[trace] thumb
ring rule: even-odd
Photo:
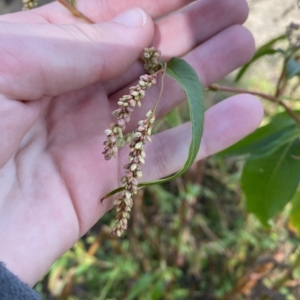
[[[43,24],[24,24],[1,22],[0,31],[0,92],[9,98],[25,100],[35,100],[44,96],[54,96],[101,81],[113,78],[119,75],[137,60],[143,49],[149,45],[153,37],[154,29],[152,20],[138,7],[124,12],[109,22],[91,25],[82,23],[65,25]]]

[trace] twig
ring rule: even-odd
[[[65,0],[56,0],[60,3],[65,7],[75,16],[82,19],[83,20],[90,24],[95,24],[95,22],[94,22],[79,11],[73,6]]]
[[[153,108],[153,112],[155,112],[159,103],[159,102],[161,99],[164,88],[164,77],[166,73],[166,69],[167,65],[168,64],[164,63],[164,67],[163,70],[159,70],[157,73],[160,71],[162,71],[161,84],[160,94],[159,95],[156,102],[154,107]]]
[[[277,83],[275,93],[275,97],[278,98],[282,93],[285,87],[283,83],[285,83],[286,73],[286,69],[287,63],[289,58],[285,58],[283,66],[282,71]]]
[[[290,108],[282,101],[273,96],[258,92],[249,90],[235,88],[224,86],[220,86],[216,84],[211,84],[213,85],[208,86],[208,89],[212,91],[223,91],[237,94],[241,93],[245,93],[257,96],[269,101],[276,103],[285,108],[286,112],[294,119],[299,127],[300,127],[300,117]]]

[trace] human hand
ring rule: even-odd
[[[29,285],[33,285],[48,269],[54,261],[66,251],[112,206],[109,199],[100,204],[100,198],[119,185],[119,179],[128,155],[126,150],[120,150],[117,159],[105,161],[102,154],[105,137],[103,132],[112,121],[111,112],[115,109],[118,98],[128,92],[128,88],[144,71],[138,59],[143,49],[151,43],[163,53],[166,59],[172,56],[183,56],[195,69],[204,86],[218,80],[250,59],[255,48],[251,34],[240,25],[247,18],[247,3],[242,0],[200,0],[173,14],[169,14],[192,2],[188,0],[164,1],[154,0],[130,1],[76,0],[78,9],[94,21],[97,25],[89,25],[71,15],[63,6],[56,2],[31,11],[1,16],[0,37],[0,143],[0,261],[4,262],[8,269]],[[262,107],[256,99],[248,95],[239,95],[226,100],[206,112],[203,138],[197,159],[201,159],[231,145],[255,129],[262,119]],[[187,155],[190,136],[190,125],[186,124],[153,136],[153,142],[147,146],[147,160],[143,173],[143,181],[153,180],[179,170]],[[160,118],[184,100],[184,94],[172,80],[167,80],[164,95],[157,112]],[[126,131],[132,130],[139,119],[143,119],[146,112],[153,106],[158,91],[154,86],[143,101],[143,107],[134,113]],[[138,8],[133,10],[116,18],[119,13],[136,6],[140,7],[151,17],[144,16]],[[154,25],[150,17],[160,18]],[[122,20],[129,22],[128,26],[121,24]]]

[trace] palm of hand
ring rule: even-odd
[[[119,158],[106,162],[102,154],[105,137],[104,131],[112,121],[111,113],[115,108],[119,89],[121,94],[127,93],[126,85],[137,78],[141,71],[141,66],[137,63],[131,67],[131,72],[123,73],[133,62],[129,60],[122,66],[117,66],[112,62],[111,68],[117,69],[106,77],[98,74],[97,70],[87,79],[79,76],[84,76],[86,69],[97,69],[90,60],[83,63],[73,60],[65,75],[73,76],[75,84],[72,90],[72,79],[60,76],[59,71],[49,71],[49,77],[43,68],[39,69],[38,61],[33,57],[32,64],[37,68],[34,82],[28,78],[28,85],[5,86],[1,101],[0,122],[1,140],[5,141],[0,154],[0,208],[0,239],[3,245],[0,249],[0,260],[5,261],[9,268],[27,282],[32,284],[46,271],[53,261],[73,245],[75,241],[91,227],[111,206],[111,201],[100,202],[100,197],[118,186],[122,167],[127,160],[127,151],[120,151]],[[248,59],[249,54],[245,53],[245,45],[232,46],[228,51],[243,52],[238,60],[225,62],[222,70],[214,70],[214,65],[205,75],[202,70],[204,63],[194,64],[200,55],[214,56],[225,52],[221,49],[209,54],[210,40],[214,38],[214,43],[221,45],[230,34],[227,28],[239,21],[234,21],[234,16],[202,38],[195,33],[191,41],[175,47],[170,52],[168,45],[177,39],[169,34],[177,20],[175,15],[159,22],[157,31],[164,39],[155,43],[169,55],[182,55],[201,43],[204,44],[186,56],[187,60],[193,63],[202,81],[207,84],[221,77]],[[39,23],[47,29],[50,23],[71,23],[79,22],[55,2],[36,13],[23,13],[1,17],[4,22]],[[154,165],[146,174],[146,180],[175,171],[184,161],[188,143],[184,143],[179,148],[175,161],[163,154],[173,149],[172,143],[167,149],[160,149],[161,153],[159,158],[147,157],[150,165]],[[209,148],[207,143],[199,158],[224,148],[257,126],[260,108],[257,103],[249,106],[244,112],[249,115],[250,109],[255,111],[249,124],[241,127],[239,132],[227,136],[227,140]],[[20,82],[19,66],[27,62],[28,56],[12,51],[8,47],[7,58],[13,57],[13,67],[7,72],[15,82]],[[158,114],[162,115],[183,100],[182,94],[170,81],[167,86],[173,101],[166,102]],[[190,129],[183,127],[176,132],[171,131],[156,138],[152,146],[152,150],[161,144],[161,140],[176,138],[182,141],[182,136]],[[78,1],[79,8],[94,20],[101,21],[96,15],[97,0],[87,3]],[[196,9],[200,15],[205,13],[205,8],[214,6],[219,0],[197,2],[194,8],[187,11],[186,16]],[[134,51],[133,56],[137,59],[143,47],[148,45],[151,38],[151,29],[148,29],[148,35]],[[224,112],[220,109],[207,118],[207,135],[213,135],[210,124]],[[190,1],[182,1],[182,4],[165,5],[164,9],[167,13]],[[147,5],[153,16],[160,16],[153,1]],[[151,106],[150,102],[135,118],[133,125]],[[45,85],[45,80],[52,81],[39,95],[39,86]],[[232,5],[236,6],[235,1],[229,1],[224,7],[230,11]],[[75,29],[85,33],[87,27],[77,24]],[[60,33],[63,39],[70,40],[70,33]],[[35,101],[19,101],[10,99],[23,99],[21,95],[27,95],[26,99]],[[240,118],[237,122],[244,117],[243,108],[239,110]],[[216,38],[217,32],[224,30],[223,36]],[[220,63],[225,58],[220,56],[215,63]],[[240,1],[241,10],[245,10],[245,4]],[[190,23],[198,23],[195,15]],[[251,41],[251,36],[244,43],[248,46]],[[155,165],[160,165],[161,172],[156,171]],[[63,80],[69,83],[65,89]],[[68,60],[68,53],[62,57]],[[104,82],[99,84],[99,76]],[[48,65],[55,67],[53,61]],[[48,28],[51,36],[52,27]],[[4,72],[0,67],[0,75]],[[215,137],[223,133],[217,132]]]
[[[5,195],[7,189],[1,190],[1,199],[7,200],[1,212],[1,220],[8,229],[1,238],[4,246],[11,247],[11,238],[17,239],[19,243],[26,245],[37,243],[37,251],[41,251],[40,244],[57,250],[56,256],[61,255],[61,251],[65,251],[103,215],[110,207],[110,201],[100,202],[101,196],[119,185],[119,172],[118,159],[114,159],[108,162],[104,160],[102,153],[105,137],[103,133],[107,125],[111,123],[111,110],[107,95],[102,91],[92,86],[73,93],[52,98],[44,97],[39,103],[30,107],[33,117],[39,109],[39,115],[33,126],[26,134],[16,152],[5,165],[1,171],[2,176],[1,185],[5,187],[14,187]],[[63,241],[63,250],[55,246]],[[18,174],[15,178],[6,174]],[[14,114],[18,114],[18,110],[14,110]]]

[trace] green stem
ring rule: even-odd
[[[166,72],[166,68],[167,64],[165,63],[164,62],[164,67],[161,71],[160,69],[158,72],[155,73],[158,73],[160,71],[162,72],[161,82],[161,86],[160,93],[156,102],[152,110],[154,114],[160,101],[163,93],[164,85],[164,79]]]

